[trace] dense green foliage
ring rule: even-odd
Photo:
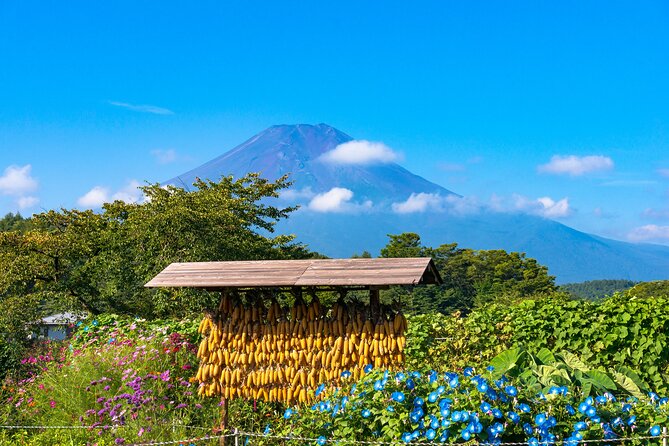
[[[551,337],[551,325],[533,324],[547,308],[563,305],[569,300],[542,299],[531,304],[526,300],[507,312],[499,308],[473,310],[468,318],[421,314],[410,319],[409,355],[414,364],[401,372],[372,370],[357,382],[348,380],[338,390],[323,382],[318,403],[291,407],[236,399],[228,404],[229,426],[258,435],[250,438],[252,444],[319,444],[339,440],[467,443],[470,439],[488,443],[517,442],[538,446],[539,441],[576,446],[580,441],[619,437],[658,436],[669,415],[669,400],[641,390],[635,372],[601,371],[614,363],[597,366],[585,362],[553,340],[550,348],[543,347],[534,354],[522,347],[505,350],[486,361],[476,354],[476,349],[492,347],[492,341],[481,336],[509,326],[509,317],[531,312],[519,326],[510,326],[521,334],[505,330],[504,345],[529,337],[528,325],[540,336]],[[70,344],[51,343],[25,360],[34,372],[28,380],[6,381],[0,391],[0,425],[95,426],[81,429],[0,430],[0,444],[37,446],[47,444],[92,444],[105,445],[196,439],[208,434],[215,435],[220,422],[217,398],[198,398],[194,377],[196,368],[197,320],[144,320],[104,314],[80,326]],[[446,325],[477,342],[459,344],[459,355],[442,358],[436,352],[452,353],[451,348],[441,349],[432,337]],[[650,300],[638,307],[633,298],[623,311],[644,313],[655,304]],[[580,301],[578,307],[562,306],[562,310],[579,312],[592,303]],[[505,315],[499,326],[488,327],[491,315]],[[592,336],[582,324],[572,336]],[[627,440],[631,444],[660,444],[658,440]],[[642,317],[630,319],[630,327],[644,321]],[[459,362],[469,359],[474,367],[460,366]],[[196,444],[218,444],[197,439]],[[610,317],[613,310],[604,308],[604,313]],[[625,397],[631,394],[639,397],[631,401]]]
[[[9,231],[0,233],[0,297],[36,295],[41,301],[55,309],[63,308],[88,311],[93,314],[116,312],[146,316],[165,315],[197,310],[208,304],[207,295],[190,291],[157,291],[145,289],[143,285],[171,262],[287,258],[308,255],[302,247],[291,244],[292,236],[267,237],[259,232],[271,232],[276,221],[287,217],[292,208],[282,209],[263,204],[262,199],[277,196],[278,191],[288,185],[284,177],[272,183],[250,174],[240,179],[224,178],[217,183],[199,181],[193,191],[156,184],[141,188],[146,198],[143,203],[127,203],[119,201],[105,205],[101,213],[73,210],[49,211],[32,217],[32,227],[26,232]]]
[[[625,291],[634,286],[636,282],[620,279],[622,280],[594,280],[576,283],[571,283],[560,285],[559,289],[577,298],[593,300],[611,296],[616,293]]]
[[[4,217],[0,219],[0,232],[9,231],[24,231],[29,228],[31,223],[30,219],[25,218],[18,213],[7,213]]]
[[[410,313],[429,313],[438,312],[449,314],[455,311],[466,312],[477,306],[493,301],[512,301],[537,294],[555,291],[554,277],[549,275],[546,267],[539,265],[535,259],[527,258],[524,253],[508,252],[501,250],[476,250],[459,248],[455,243],[442,245],[436,248],[427,247],[422,244],[419,235],[411,232],[397,235],[389,235],[390,241],[381,251],[381,257],[432,257],[443,280],[443,285],[417,288],[412,291],[396,288],[387,293],[395,300],[401,300]]]
[[[604,371],[613,370],[624,374],[629,369],[637,373],[642,387],[652,388],[665,393],[669,392],[669,298],[637,298],[618,295],[597,303],[569,299],[565,296],[554,295],[543,298],[529,299],[513,305],[494,304],[474,311],[464,318],[429,315],[414,316],[410,321],[408,346],[409,366],[427,364],[437,370],[474,364],[486,364],[503,351],[516,347],[522,348],[535,355],[545,349],[558,354],[565,352],[576,356],[590,368],[600,368]]]
[[[662,297],[669,297],[669,280],[661,281],[643,282],[636,285],[627,291],[627,295],[641,298]]]

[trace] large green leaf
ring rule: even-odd
[[[636,371],[633,370],[628,367],[620,365],[615,368],[615,371],[623,375],[632,380],[635,385],[642,391],[648,391],[649,389],[648,385],[643,381]]]
[[[596,370],[590,370],[585,374],[586,376],[584,380],[592,383],[596,387],[600,389],[607,390],[617,390],[615,383],[608,374],[602,371]]]
[[[500,353],[490,361],[491,365],[494,366],[494,372],[496,376],[500,376],[505,373],[511,370],[519,364],[523,357],[525,353],[521,348],[511,348],[513,349],[506,350]]]
[[[583,372],[589,372],[590,368],[576,355],[570,352],[566,351],[561,351],[560,355],[567,366],[574,370],[579,370]]]
[[[541,363],[545,365],[552,364],[556,362],[556,359],[552,352],[546,348],[542,348],[536,355],[536,357]]]
[[[629,377],[621,373],[616,371],[612,371],[613,378],[618,385],[625,390],[631,395],[635,397],[639,398],[643,397],[643,393],[637,384]]]

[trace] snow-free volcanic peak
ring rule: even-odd
[[[166,183],[184,186],[190,186],[196,178],[216,180],[223,175],[242,176],[250,172],[260,172],[263,177],[274,180],[288,173],[294,184],[292,188],[298,190],[309,190],[313,193],[324,193],[335,187],[350,189],[354,194],[354,201],[359,202],[370,200],[375,204],[387,203],[406,200],[412,193],[428,193],[446,196],[454,193],[410,172],[394,162],[384,162],[364,164],[344,164],[329,162],[323,159],[322,155],[334,149],[341,144],[352,141],[352,137],[327,124],[310,125],[305,123],[295,125],[275,125],[261,132],[226,153],[192,170],[170,180]]]

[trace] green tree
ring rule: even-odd
[[[669,297],[669,280],[660,280],[662,281],[643,282],[639,283],[628,290],[626,294],[633,297],[647,298],[650,297]]]
[[[576,298],[591,300],[599,299],[611,296],[617,292],[625,291],[634,286],[635,282],[628,280],[608,280],[595,280],[576,283],[572,283],[560,285],[560,290],[568,293]]]
[[[27,229],[30,225],[30,219],[25,218],[19,213],[14,214],[10,212],[3,217],[0,221],[0,232],[9,231],[23,231]]]
[[[277,208],[266,203],[266,198],[277,197],[278,191],[290,184],[285,177],[273,182],[262,179],[255,173],[239,179],[224,177],[219,182],[197,181],[193,191],[171,186],[163,187],[158,184],[141,187],[146,199],[141,203],[126,203],[121,201],[105,204],[101,213],[72,210],[51,211],[33,216],[33,228],[23,233],[13,231],[0,233],[0,297],[35,295],[53,309],[83,309],[92,313],[115,312],[146,316],[167,315],[197,310],[213,304],[219,297],[193,290],[149,290],[142,286],[171,262],[292,258],[307,257],[311,255],[304,247],[293,243],[293,236],[271,236],[276,222],[286,217],[295,208]]]
[[[549,293],[555,291],[554,277],[549,275],[547,268],[539,264],[535,259],[527,258],[524,253],[508,252],[501,250],[476,250],[459,248],[456,243],[444,244],[436,248],[426,247],[421,242],[420,236],[414,233],[405,233],[397,235],[389,235],[389,244],[381,250],[381,257],[432,257],[444,283],[440,286],[420,287],[412,290],[395,288],[386,293],[386,299],[400,300],[414,313],[440,312],[447,314],[457,311],[467,312],[476,306],[503,299],[513,300],[541,293]]]

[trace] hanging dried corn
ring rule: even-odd
[[[370,319],[366,310],[357,307],[347,308],[341,304],[335,304],[329,312],[315,299],[308,305],[301,301],[287,311],[274,301],[267,311],[261,300],[248,308],[224,295],[217,314],[206,316],[201,322],[197,331],[203,335],[197,354],[200,364],[196,377],[201,384],[199,394],[205,396],[222,396],[227,399],[238,397],[283,402],[288,404],[310,402],[315,398],[315,391],[320,383],[338,385],[343,371],[349,370],[355,380],[361,376],[366,365],[393,369],[401,366],[404,358],[406,319],[401,313],[380,314],[375,322]]]

